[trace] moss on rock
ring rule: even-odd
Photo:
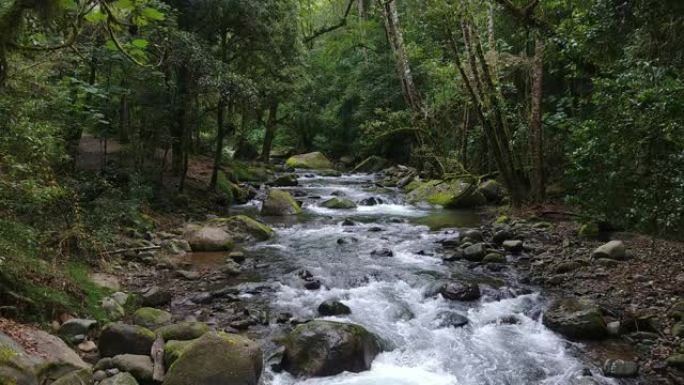
[[[268,216],[280,216],[297,215],[302,213],[302,209],[299,205],[289,193],[285,191],[275,189],[271,189],[262,205],[261,214]]]
[[[469,183],[461,180],[452,180],[448,181],[440,180],[431,180],[422,183],[408,194],[408,200],[413,203],[421,202],[425,202],[436,205],[440,205],[449,208],[471,208],[485,204],[486,200],[482,194],[473,186]]]
[[[168,312],[159,309],[148,307],[143,307],[136,310],[133,315],[132,319],[134,324],[148,328],[157,328],[164,325],[168,324],[172,319],[172,315]]]
[[[319,152],[311,152],[313,153],[302,154],[293,156],[287,159],[286,164],[288,167],[305,169],[324,170],[333,168],[333,164],[326,156]]]

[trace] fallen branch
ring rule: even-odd
[[[130,251],[141,252],[143,251],[156,250],[161,248],[161,246],[155,246],[140,247],[132,248],[120,249],[107,253],[111,255],[121,254]]]

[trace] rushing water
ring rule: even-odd
[[[460,228],[477,226],[480,218],[472,213],[406,205],[400,192],[376,186],[371,175],[348,175],[340,177],[320,177],[302,173],[299,179],[300,186],[288,188],[303,200],[305,214],[298,218],[270,219],[278,235],[272,241],[256,245],[250,252],[261,257],[260,262],[269,263],[263,278],[274,282],[275,292],[268,298],[272,312],[288,312],[301,319],[317,318],[317,306],[326,299],[337,299],[351,308],[352,314],[344,317],[325,317],[329,319],[360,324],[381,337],[393,349],[378,355],[369,371],[305,380],[296,379],[286,373],[266,373],[263,380],[265,384],[282,385],[299,384],[324,385],[485,385],[573,384],[587,365],[578,358],[574,346],[545,328],[539,321],[544,299],[539,294],[517,283],[514,271],[509,267],[498,273],[472,269],[460,262],[444,263],[439,255],[445,252],[437,242]],[[464,303],[426,296],[425,292],[438,280],[463,279],[479,282],[484,295],[478,302]],[[348,210],[333,210],[320,207],[318,203],[334,195],[342,195],[357,202],[368,197],[380,198],[384,204]],[[299,269],[306,269],[324,284],[320,290],[306,290],[297,276]],[[467,317],[470,323],[460,328],[441,326],[441,321],[448,312],[456,312]],[[371,250],[387,246],[394,252],[394,257],[372,257]],[[597,384],[617,384],[600,376],[595,368],[591,368]],[[343,219],[353,220],[355,226],[342,226]],[[517,322],[509,322],[513,315]]]

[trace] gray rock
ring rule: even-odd
[[[149,355],[144,355],[124,354],[115,356],[112,360],[113,366],[121,371],[130,373],[137,380],[141,382],[148,382],[152,380],[153,372],[153,363]]]
[[[64,341],[72,345],[82,342],[82,340],[77,342],[76,337],[79,336],[86,336],[91,334],[97,327],[97,321],[93,320],[74,318],[76,319],[71,319],[63,323],[60,327],[57,333]]]
[[[591,255],[593,259],[603,258],[607,258],[617,260],[626,260],[626,251],[623,242],[618,240],[614,240],[607,243],[597,248],[593,251]]]
[[[493,242],[498,245],[502,244],[505,240],[509,240],[513,238],[513,235],[509,230],[503,229],[495,232],[493,236]]]
[[[546,326],[555,331],[571,339],[597,339],[604,338],[607,334],[607,327],[602,315],[599,307],[589,299],[568,297],[559,299],[553,302],[549,308],[544,314],[543,321]]]
[[[477,242],[481,242],[483,240],[483,236],[481,231],[476,229],[471,229],[464,232],[463,235],[464,238],[469,238],[473,241]]]
[[[163,326],[157,329],[156,333],[161,335],[165,341],[174,340],[178,340],[182,341],[195,339],[210,331],[210,329],[208,325],[202,322],[187,321],[174,324]]]
[[[135,325],[139,325],[150,329],[154,329],[167,324],[171,322],[172,316],[169,312],[163,310],[150,307],[143,307],[136,310],[133,315],[132,321]]]
[[[220,384],[243,385],[257,385],[262,371],[263,359],[262,351],[257,343],[242,336],[223,333],[213,333],[209,332],[196,340],[180,347],[179,356],[170,367],[165,379],[162,385],[215,385]]]
[[[279,176],[273,181],[269,183],[269,185],[274,186],[280,187],[297,186],[298,184],[298,178],[296,174],[290,173],[288,174],[284,174]]]
[[[136,354],[143,355],[150,354],[151,348],[155,338],[155,334],[150,330],[141,326],[124,324],[119,322],[107,324],[101,334],[98,343],[99,352],[102,357],[110,357],[122,354]]]
[[[321,203],[322,207],[333,209],[352,209],[357,207],[356,203],[350,200],[345,198],[334,197]]]
[[[371,256],[380,257],[391,257],[394,255],[392,250],[388,248],[381,248],[379,249],[374,250],[371,252]]]
[[[213,226],[208,226],[188,225],[183,237],[190,244],[192,251],[222,251],[231,250],[234,245],[234,241],[232,235],[227,232],[222,228]]]
[[[382,351],[377,337],[359,325],[327,321],[316,320],[298,326],[286,337],[284,342],[285,350],[281,364],[283,368],[295,376],[304,377],[330,376],[344,372],[361,372],[369,369],[373,359]]]
[[[503,248],[507,251],[514,253],[518,253],[522,251],[523,249],[523,242],[520,240],[505,240],[502,244]]]
[[[102,381],[101,381],[99,385],[138,385],[138,383],[132,375],[128,373],[119,373],[115,375]]]
[[[480,243],[476,243],[465,248],[464,251],[464,258],[467,260],[477,262],[481,261],[485,255],[485,249],[484,244]]]
[[[163,306],[171,302],[172,294],[170,290],[164,289],[158,286],[153,286],[141,294],[142,302],[143,306],[149,306],[154,307],[159,306]]]
[[[71,372],[61,377],[52,383],[51,385],[88,385],[92,384],[93,380],[93,375],[90,369],[86,368],[87,369],[82,369]]]
[[[103,370],[98,370],[93,373],[93,381],[98,382],[99,382],[107,378],[107,375],[105,371]]]
[[[319,314],[323,316],[329,316],[344,315],[351,314],[351,310],[349,307],[338,301],[331,300],[327,300],[319,305],[318,310]]]
[[[439,314],[438,317],[440,327],[454,327],[456,328],[465,326],[469,322],[467,317],[455,312],[451,311],[447,311]]]
[[[473,301],[478,299],[482,296],[478,285],[474,284],[457,282],[451,282],[445,284],[440,287],[439,293],[445,298],[450,300],[465,301]]]
[[[603,368],[604,375],[611,377],[622,378],[635,377],[638,373],[638,364],[633,361],[624,360],[620,359],[609,359],[605,361]]]

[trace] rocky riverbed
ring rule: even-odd
[[[0,378],[13,378],[17,384],[81,384],[126,385],[162,382],[167,385],[242,384],[637,384],[681,384],[684,359],[680,338],[684,333],[680,244],[661,242],[654,245],[640,236],[619,233],[580,237],[575,222],[555,219],[514,219],[471,207],[505,199],[496,184],[419,180],[414,170],[398,166],[374,175],[383,165],[371,160],[357,169],[366,173],[339,174],[315,154],[290,162],[300,167],[315,159],[312,169],[282,172],[256,194],[256,199],[235,208],[235,215],[225,218],[212,217],[146,234],[128,232],[121,242],[122,249],[110,271],[94,277],[115,292],[102,303],[113,323],[104,325],[75,317],[53,325],[57,337],[45,342],[51,335],[4,320],[1,335]],[[51,344],[60,346],[58,356],[43,352]]]

